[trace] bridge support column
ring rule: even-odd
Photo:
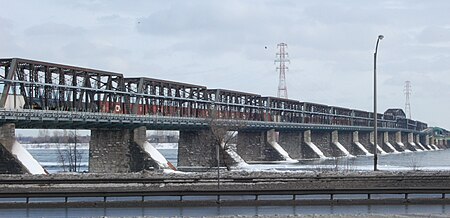
[[[358,131],[354,131],[352,134],[352,145],[353,149],[351,150],[355,151],[351,154],[358,155],[371,155],[371,154],[364,145],[361,144],[359,137],[359,133]]]
[[[407,133],[407,141],[408,145],[409,145],[415,148],[417,152],[418,151],[423,151],[426,149],[424,148],[418,144],[417,145],[414,141],[414,134],[412,133]]]
[[[273,145],[269,143],[268,137],[272,137],[270,136],[267,131],[246,131],[242,130],[238,132],[237,148],[237,152],[246,162],[257,161],[276,161],[287,160],[277,149],[275,149]],[[273,142],[272,138],[270,141]],[[270,134],[274,134],[273,133],[269,133]]]
[[[435,136],[430,136],[430,142],[431,146],[432,146],[437,150],[441,150],[441,149],[437,144],[437,140]]]
[[[217,147],[210,137],[211,137],[209,130],[199,130],[187,131],[183,130],[179,132],[178,153],[178,168],[180,169],[184,168],[203,167],[205,168],[217,166],[217,162],[216,151]],[[223,163],[220,165],[223,166]]]
[[[350,145],[351,143],[351,138],[345,137],[344,138],[345,134],[342,132],[340,133],[336,130],[331,133],[331,144],[332,148],[334,145],[343,155],[344,156],[349,156],[349,157],[353,156],[349,151],[343,144]]]
[[[303,136],[302,132],[298,131],[280,131],[279,134],[279,140],[278,142],[283,149],[288,153],[291,158],[296,159],[300,159],[303,157],[302,154],[302,146]]]
[[[411,151],[417,151],[417,147],[416,149],[415,145],[409,143],[408,133],[399,131],[399,132],[395,133],[397,134],[400,133],[401,141],[406,148]]]
[[[381,154],[386,154],[387,152],[383,150],[381,146],[379,145],[383,144],[383,137],[381,132],[378,132],[377,137],[377,143],[375,143],[374,134],[375,136],[374,132],[370,132],[370,143],[372,147],[372,152],[375,145],[377,149],[377,151]]]
[[[229,167],[240,164],[242,165],[246,163],[236,152],[236,148],[230,145],[226,145],[222,142],[216,141],[225,138],[216,134],[215,136],[210,129],[204,129],[202,130],[180,130],[178,146],[178,168],[182,170],[192,171],[193,170],[204,170],[210,168],[217,167],[217,149],[219,149],[219,165],[222,167]]]
[[[435,138],[436,143],[434,144],[440,149],[445,149],[445,147],[443,143],[443,139],[437,139]]]
[[[303,131],[302,155],[303,157],[308,159],[311,158],[326,158],[326,157],[319,147],[315,145],[312,141],[312,136],[311,130]]]
[[[331,132],[327,131],[310,131],[310,134],[311,142],[320,149],[326,157],[336,157],[345,155],[335,146],[333,145],[332,144]]]
[[[396,145],[404,150],[404,152],[411,152],[410,148],[406,146],[402,140],[402,135],[400,131],[399,131],[395,133],[395,143]]]
[[[390,139],[389,135],[393,135],[388,133],[390,132],[384,132],[383,135],[383,142],[382,146],[383,150],[394,153],[399,153],[399,151],[404,151],[400,147],[397,149],[390,143]]]
[[[370,132],[358,132],[358,137],[360,144],[364,146],[368,152],[369,151],[373,156],[373,144],[372,133]]]
[[[433,141],[432,136],[428,135],[426,135],[425,138],[425,142],[426,146],[430,147],[432,151],[433,150],[438,150],[438,149],[433,143]]]
[[[47,172],[31,155],[15,138],[15,124],[3,124],[0,128],[0,174],[21,174],[25,173],[36,174],[48,174]]]
[[[348,151],[351,156],[355,156],[359,154],[358,151],[360,152],[359,150],[355,150],[354,146],[353,145],[353,132],[349,131],[338,131],[338,140],[347,151]]]
[[[421,147],[425,149],[423,150],[431,150],[431,148],[427,146],[424,142],[425,141],[425,137],[420,135],[421,134],[416,134],[415,137],[415,143]]]
[[[156,169],[169,168],[170,163],[163,161],[166,159],[154,149],[146,140],[146,130],[144,126],[133,130],[131,129],[92,129],[89,150],[89,172],[94,173],[119,173],[136,172],[153,168]]]

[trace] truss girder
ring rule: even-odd
[[[7,94],[13,94],[15,101],[18,95],[25,101],[21,108],[28,109],[39,109],[65,111],[81,111],[98,112],[101,107],[104,103],[101,99],[118,99],[114,93],[117,91],[123,92],[123,75],[121,74],[56,64],[20,59],[2,59],[0,62],[1,66],[8,68],[1,82],[3,86],[2,98],[0,100],[0,107],[5,107]],[[110,97],[115,95],[115,98]]]
[[[204,86],[156,79],[144,77],[132,78],[124,78],[123,74],[91,69],[44,62],[14,58],[9,59],[0,59],[0,87],[3,91],[0,97],[0,108],[12,110],[20,109],[31,110],[54,111],[58,113],[66,113],[70,116],[71,112],[85,112],[98,114],[119,115],[131,115],[165,117],[178,117],[202,119],[211,118],[213,114],[216,119],[267,122],[297,123],[329,125],[370,127],[374,125],[373,121],[374,113],[313,103],[273,97],[264,97],[257,94],[221,89],[208,89]],[[379,126],[383,128],[400,128],[422,130],[427,127],[426,123],[405,119],[400,119],[390,115],[378,114]],[[113,125],[121,125],[119,122]],[[13,103],[10,102],[12,95]]]

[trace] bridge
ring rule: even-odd
[[[129,78],[119,73],[18,58],[0,59],[0,89],[3,89],[0,99],[0,139],[3,167],[2,171],[9,173],[42,172],[19,158],[25,151],[15,139],[15,128],[58,129],[91,129],[89,164],[89,172],[133,172],[151,168],[169,168],[173,167],[146,141],[145,131],[163,129],[180,131],[178,162],[179,168],[206,167],[217,166],[216,149],[220,149],[220,165],[229,166],[240,162],[294,160],[309,158],[323,158],[339,156],[372,155],[375,145],[379,153],[392,153],[433,150],[446,148],[447,141],[437,139],[423,131],[428,127],[426,123],[406,118],[402,110],[396,109],[387,110],[384,114],[377,114],[380,129],[377,143],[372,131],[374,114],[366,111],[273,97],[224,89],[210,89],[204,86],[142,77]],[[225,141],[226,135],[231,131],[237,132],[236,148],[227,145]]]

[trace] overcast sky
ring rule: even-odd
[[[284,1],[236,1],[230,0],[180,1],[56,0],[22,1],[0,0],[0,57],[20,57],[119,72],[129,77],[142,76],[202,85],[212,88],[222,88],[273,96],[277,95],[278,77],[274,63],[277,42],[287,42],[291,62],[286,77],[289,98],[298,100],[373,111],[373,53],[378,34],[386,36],[379,44],[378,66],[379,112],[383,112],[388,108],[405,108],[404,84],[407,79],[412,83],[411,105],[412,118],[450,130],[450,1],[379,0],[315,1],[288,0]]]

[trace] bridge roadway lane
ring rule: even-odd
[[[11,123],[15,123],[17,129],[38,129],[42,128],[51,129],[82,129],[105,128],[134,128],[144,126],[149,130],[171,130],[198,129],[205,128],[212,122],[211,119],[205,118],[172,117],[162,116],[151,116],[120,114],[80,112],[74,112],[39,110],[0,110],[0,124]],[[326,125],[322,124],[295,123],[275,122],[258,121],[236,120],[226,120],[218,119],[213,122],[221,126],[226,126],[232,129],[242,129],[265,130],[275,129],[278,130],[337,130],[360,131],[371,131],[374,127],[354,126]],[[380,131],[399,131],[403,129],[387,128],[379,128]],[[416,131],[408,130],[408,132],[420,133]]]
[[[235,172],[222,172],[220,182],[220,188],[218,188],[216,172],[206,173],[176,173],[164,174],[160,172],[149,172],[125,174],[82,174],[24,175],[0,175],[0,197],[4,198],[31,197],[94,197],[153,196],[183,196],[252,195],[256,196],[263,195],[288,195],[292,196],[299,195],[330,195],[332,200],[334,194],[404,194],[406,199],[408,194],[441,194],[444,202],[450,201],[444,195],[450,193],[450,172],[366,172],[332,173],[268,172]]]

